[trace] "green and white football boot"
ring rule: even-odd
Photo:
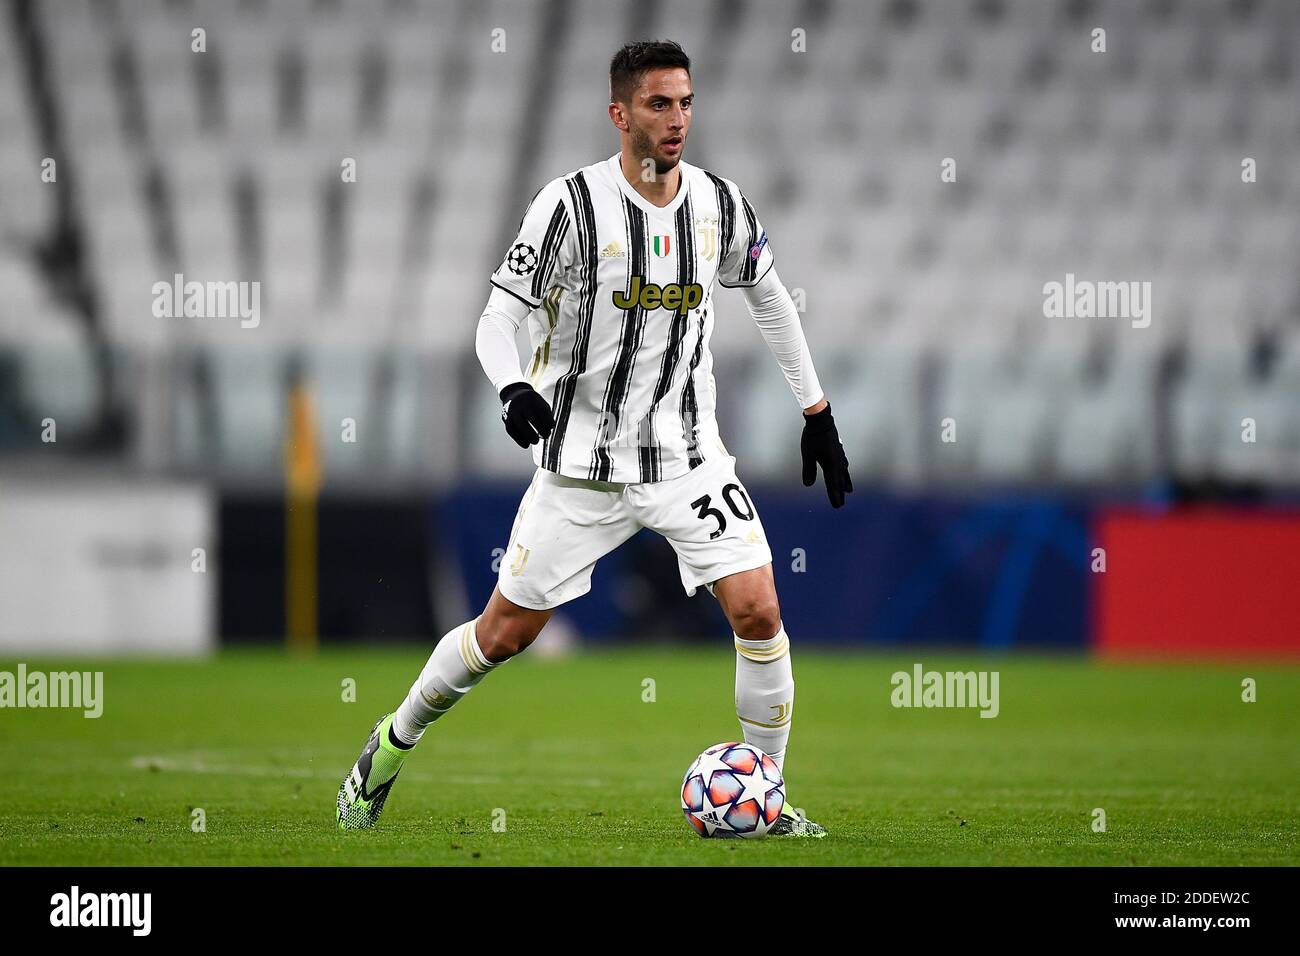
[[[803,810],[792,806],[787,802],[768,835],[772,837],[798,837],[819,839],[825,837],[828,832],[825,827],[808,819]]]
[[[372,729],[369,739],[355,764],[340,786],[337,798],[336,817],[339,830],[359,830],[369,828],[377,822],[393,785],[410,751],[397,748],[389,740],[389,728],[392,722],[392,714],[382,716]]]

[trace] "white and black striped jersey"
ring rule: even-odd
[[[773,265],[773,253],[754,210],[735,183],[681,161],[682,182],[672,202],[660,209],[638,194],[624,176],[617,155],[548,182],[535,196],[505,257],[490,282],[532,307],[528,322],[533,354],[523,374],[551,405],[556,424],[550,438],[532,447],[537,465],[567,477],[619,482],[660,481],[678,477],[724,451],[714,416],[716,397],[709,343],[713,325],[712,294],[715,280],[728,287],[754,286]]]

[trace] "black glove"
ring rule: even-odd
[[[805,415],[805,424],[801,439],[801,448],[803,467],[802,478],[804,486],[811,486],[816,482],[817,466],[821,466],[824,475],[828,497],[833,508],[843,507],[845,493],[853,491],[846,458],[831,411],[829,403],[822,411],[812,415]]]
[[[536,443],[541,438],[549,438],[555,425],[549,404],[529,383],[519,382],[507,386],[501,390],[500,397],[503,404],[501,416],[508,433],[521,447],[526,448]]]

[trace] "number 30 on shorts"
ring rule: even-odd
[[[753,507],[744,489],[738,483],[729,483],[722,488],[721,497],[735,518],[746,521],[753,520],[755,515]],[[697,516],[702,520],[715,519],[719,526],[709,534],[710,539],[716,539],[724,533],[727,525],[726,517],[722,511],[711,506],[712,498],[708,493],[691,502],[691,507],[697,510]]]

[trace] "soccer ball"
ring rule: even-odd
[[[687,821],[701,837],[728,837],[759,838],[766,836],[779,817],[785,802],[785,788],[781,771],[771,757],[748,743],[726,742],[707,748],[691,765],[684,777],[681,793],[682,808]]]

